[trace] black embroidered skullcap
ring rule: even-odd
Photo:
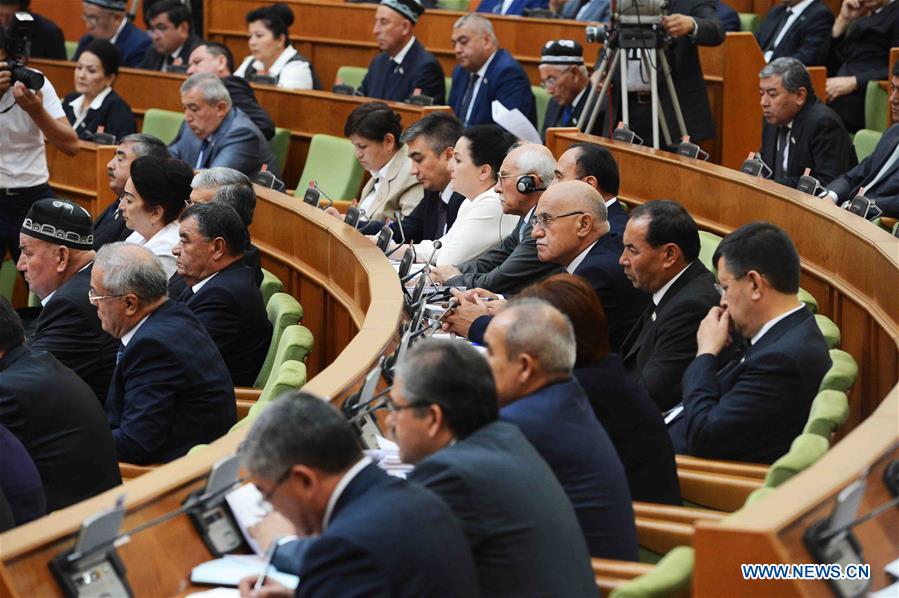
[[[572,65],[583,65],[584,63],[582,46],[576,40],[570,40],[565,39],[546,42],[542,50],[540,64],[567,66]]]
[[[31,207],[21,227],[21,232],[26,235],[52,243],[66,246],[73,249],[91,250],[93,242],[93,227],[91,215],[81,206],[66,200],[49,198],[36,201]]]

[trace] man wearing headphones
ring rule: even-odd
[[[494,293],[515,293],[531,283],[562,270],[557,264],[543,263],[538,259],[535,241],[531,236],[532,226],[530,220],[540,196],[553,179],[556,160],[546,147],[535,144],[523,144],[511,150],[503,162],[498,175],[496,190],[502,197],[503,213],[521,216],[518,225],[501,243],[478,258],[462,264],[459,268],[444,266],[431,271],[432,278],[436,283],[473,288],[478,287]]]

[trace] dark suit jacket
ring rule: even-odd
[[[92,264],[76,274],[56,290],[49,302],[41,310],[32,335],[28,343],[33,351],[49,351],[64,365],[71,369],[88,384],[102,404],[105,400],[115,364],[115,358],[120,342],[103,330],[97,315],[97,310],[88,300]]]
[[[545,115],[543,128],[541,132],[541,136],[545,141],[546,133],[546,129],[554,127],[573,127],[578,125],[582,113],[590,90],[586,89],[579,99],[573,106],[572,111],[568,119],[563,119],[563,112],[565,107],[562,106],[552,98],[549,99]],[[598,131],[601,127],[602,122],[600,118],[594,126],[594,130]]]
[[[33,34],[31,38],[30,58],[42,58],[58,60],[67,60],[64,34],[58,25],[51,20],[35,13],[30,13],[34,19]]]
[[[522,16],[525,9],[548,9],[548,0],[513,0],[509,8],[505,14],[512,16]],[[477,12],[482,13],[488,13],[501,14],[503,0],[481,0],[477,8]]]
[[[463,264],[459,268],[463,274],[452,277],[446,281],[446,285],[463,286],[470,288],[480,287],[496,293],[514,293],[534,282],[563,270],[556,264],[540,262],[537,256],[535,240],[531,236],[532,225],[521,218],[513,231],[503,239],[501,243],[478,258]],[[524,238],[523,242],[519,242],[520,233]]]
[[[116,40],[114,45],[119,49],[122,55],[121,67],[134,67],[135,68],[139,66],[147,50],[151,45],[150,35],[130,22],[127,22]],[[77,61],[84,48],[95,38],[91,35],[85,35],[80,38],[73,60]]]
[[[825,186],[842,173],[846,172],[857,164],[856,153],[845,127],[839,116],[829,107],[811,94],[806,104],[795,117],[789,135],[789,151],[785,175],[775,181],[794,188],[806,167],[811,168],[811,176],[818,179]],[[776,158],[776,144],[778,127],[763,121],[761,152],[764,162],[774,169]]]
[[[584,389],[596,417],[609,436],[625,468],[632,500],[680,505],[681,501],[674,452],[661,412],[645,391],[630,379],[622,364],[620,356],[611,352],[598,363],[575,367],[573,374]]]
[[[610,224],[610,231],[623,236],[623,234],[629,219],[629,214],[624,208],[620,200],[616,198],[616,201],[607,207],[608,220]]]
[[[770,463],[787,452],[794,438],[801,433],[822,378],[831,365],[826,344],[812,314],[803,306],[799,311],[778,322],[739,358],[732,361],[718,371],[716,357],[709,354],[698,355],[683,376],[684,412],[668,427],[677,453],[708,458]]]
[[[899,124],[892,126],[885,132],[875,148],[874,152],[858,165],[829,184],[828,188],[836,193],[840,204],[856,196],[860,187],[868,185],[885,165],[899,142]],[[895,162],[891,168],[888,174],[882,179],[869,191],[865,191],[865,196],[875,201],[887,216],[899,217],[899,162]]]
[[[617,351],[626,336],[650,302],[650,297],[645,293],[635,288],[624,274],[623,268],[618,262],[623,250],[623,246],[620,235],[610,231],[598,240],[572,274],[585,278],[592,286],[602,305],[608,321],[609,335],[613,351]]]
[[[80,139],[91,141],[100,126],[104,126],[104,132],[114,135],[117,140],[123,137],[137,132],[136,122],[130,107],[113,89],[104,99],[99,109],[95,110],[90,107],[84,119],[75,130]],[[70,124],[74,124],[76,117],[70,103],[82,94],[74,92],[65,96],[62,102],[63,109]]]
[[[112,437],[104,418],[103,409],[86,383],[47,352],[35,351],[21,345],[10,350],[0,360],[0,423],[11,431],[27,449],[39,471],[44,489],[48,511],[56,510],[86,499],[121,483]]]
[[[310,545],[298,573],[302,581],[297,590],[296,596],[393,596],[397,597],[446,596],[470,597],[478,595],[476,572],[469,547],[461,528],[446,504],[431,492],[419,486],[391,476],[373,464],[366,467],[353,478],[337,500],[330,522],[319,538]]]
[[[197,319],[186,306],[168,300],[153,312],[130,340],[115,369],[106,404],[109,425],[112,429],[118,460],[141,464],[167,462],[183,455],[196,444],[211,442],[226,433],[236,420],[236,408],[233,387],[228,371],[213,341]]]
[[[687,267],[680,277],[667,291],[654,311],[657,319],[640,318],[631,330],[623,343],[620,351],[625,368],[638,385],[645,389],[661,411],[668,410],[682,400],[681,377],[697,353],[696,334],[700,322],[707,315],[710,308],[719,304],[720,296],[714,287],[715,278],[698,259]]]
[[[124,220],[119,209],[119,201],[114,199],[93,223],[94,236],[93,249],[96,250],[106,244],[116,242],[123,241],[130,235],[132,231],[126,227]]]
[[[168,56],[158,52],[151,44],[144,55],[141,62],[137,67],[144,69],[162,71],[163,66]],[[181,66],[185,68],[188,66],[189,58],[192,51],[202,41],[197,36],[191,33],[182,46],[177,58],[180,58],[182,62]]]
[[[586,543],[571,505],[550,468],[516,426],[497,420],[422,460],[409,475],[408,479],[424,486],[438,495],[449,505],[465,532],[473,554],[482,596],[521,596],[525,595],[596,596],[596,587]]]
[[[439,206],[443,201],[439,192],[425,190],[423,198],[408,216],[403,217],[402,224],[393,220],[390,225],[393,232],[393,240],[398,243],[405,239],[406,244],[411,241],[417,243],[423,240],[431,240],[438,239],[443,235],[443,231],[437,231],[439,212]],[[446,227],[448,231],[457,217],[459,208],[466,198],[458,193],[453,193],[447,205]],[[383,221],[370,221],[360,229],[365,234],[376,234],[383,226]]]
[[[778,45],[773,49],[772,60],[781,57],[794,57],[807,66],[823,65],[826,60],[830,44],[831,32],[834,21],[834,14],[824,2],[817,0],[809,5],[791,25]],[[769,44],[773,42],[779,32],[776,29],[781,17],[787,7],[782,4],[777,4],[771,10],[761,24],[756,36],[763,53]]]
[[[233,107],[210,138],[213,144],[205,151],[203,163],[197,164],[201,149],[202,142],[187,126],[186,122],[182,125],[177,137],[169,147],[171,155],[185,162],[193,168],[209,168],[219,166],[234,168],[249,176],[257,174],[265,163],[268,170],[277,176],[280,172],[277,160],[273,154],[267,141],[254,123],[239,108]]]
[[[250,84],[243,78],[230,75],[221,79],[232,98],[232,104],[244,112],[259,129],[268,141],[274,136],[276,127],[267,111],[260,105]]]
[[[738,13],[731,7],[720,0],[716,0],[716,13],[720,21],[725,32],[737,32],[741,31],[741,25]]]
[[[370,63],[366,74],[358,91],[364,96],[391,101],[402,102],[414,94],[415,90],[419,89],[420,93],[434,98],[434,105],[444,105],[446,96],[444,73],[437,59],[420,44],[416,38],[403,60],[401,66],[402,72],[395,71],[395,62],[384,52],[379,53]]]
[[[211,279],[196,293],[187,288],[178,300],[188,306],[213,339],[230,373],[233,386],[252,386],[265,359],[271,341],[272,329],[253,270],[240,259],[222,270]]]
[[[517,109],[536,126],[536,108],[530,82],[524,70],[506,50],[498,49],[486,71],[477,94],[471,101],[471,115],[467,123],[461,111],[462,103],[469,80],[469,72],[458,65],[453,69],[449,104],[455,113],[465,126],[493,123],[491,107],[492,100],[499,100],[508,110]]]
[[[0,453],[3,457],[0,461],[0,496],[9,504],[12,521],[9,525],[4,525],[0,520],[0,532],[42,517],[46,512],[46,501],[39,473],[30,455],[19,439],[3,425],[0,423]]]
[[[553,470],[575,509],[592,556],[626,560],[637,560],[637,545],[633,511],[624,468],[606,432],[593,414],[584,390],[574,378],[546,386],[530,395],[521,398],[500,409],[500,418],[518,426]]]

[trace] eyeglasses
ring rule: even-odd
[[[563,78],[571,69],[569,68],[564,71],[558,75],[551,76],[546,78],[541,81],[540,86],[544,89],[550,88],[555,86],[559,80]]]
[[[419,402],[403,405],[396,405],[391,399],[387,399],[383,404],[383,406],[388,413],[397,413],[404,410],[409,409],[423,407],[433,404],[429,402]]]
[[[281,485],[286,481],[290,474],[293,469],[289,467],[277,480],[273,486],[266,492],[261,492],[262,496],[265,501],[270,503],[273,496]]]
[[[550,223],[558,219],[576,215],[582,215],[586,212],[580,211],[576,211],[554,216],[547,214],[535,214],[531,216],[530,223],[532,227],[540,226],[542,228],[546,229]]]
[[[89,23],[95,24],[101,20],[105,19],[108,15],[104,13],[99,14],[95,15],[91,14],[86,14],[82,13],[81,18],[84,22]]]
[[[110,298],[121,297],[125,295],[125,294],[100,295],[96,295],[93,290],[94,289],[89,289],[88,294],[88,299],[91,304],[95,304],[100,301],[106,299]]]
[[[505,179],[511,178],[515,178],[519,177],[524,176],[529,173],[521,173],[515,174],[498,172],[497,174],[497,178],[501,181]]]
[[[714,287],[721,297],[724,298],[726,295],[728,289],[723,287],[719,284],[715,282]],[[729,284],[746,277],[748,273],[741,276],[735,278],[731,280]]]

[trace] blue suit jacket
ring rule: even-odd
[[[856,196],[860,187],[868,185],[884,166],[899,142],[899,125],[893,125],[885,132],[872,153],[859,164],[829,184],[828,187],[836,193],[840,204]],[[899,162],[895,162],[887,174],[869,191],[865,191],[865,196],[875,201],[887,216],[899,217]]]
[[[202,141],[183,123],[175,140],[168,148],[172,156],[183,161],[193,168],[208,168],[220,166],[232,168],[252,177],[260,171],[263,164],[267,165],[269,171],[278,176],[280,172],[278,163],[261,131],[240,109],[233,106],[211,137],[212,142],[210,147],[206,150],[202,164],[197,164],[201,149]]]
[[[498,49],[485,73],[476,97],[472,99],[471,116],[467,122],[462,122],[465,126],[493,123],[491,106],[492,100],[498,100],[509,110],[516,108],[536,126],[536,110],[534,98],[527,75],[523,69],[505,49]],[[449,103],[458,118],[464,121],[466,115],[461,113],[462,102],[469,80],[470,72],[457,65],[453,71]]]
[[[391,476],[373,464],[366,467],[353,478],[337,500],[329,525],[309,547],[298,573],[301,580],[296,596],[391,596],[396,597],[451,596],[465,597],[478,595],[476,572],[469,547],[461,528],[446,504],[431,492],[419,486]]]
[[[441,497],[449,506],[461,524],[473,552],[482,596],[596,596],[596,587],[586,544],[574,511],[552,471],[517,427],[497,420],[422,460],[409,475],[409,480],[423,485]]]
[[[402,102],[414,94],[415,89],[420,89],[420,93],[434,98],[435,105],[445,105],[445,80],[443,71],[437,59],[420,44],[417,38],[402,61],[402,73],[394,72],[395,64],[385,52],[379,53],[371,62],[359,89],[361,94],[368,97],[392,101]]]
[[[0,516],[0,532],[28,522],[43,516],[46,512],[46,501],[40,476],[35,464],[24,445],[4,425],[0,424],[0,454],[4,455],[0,463],[0,497],[8,503],[12,520],[5,525]]]
[[[252,386],[266,357],[272,336],[272,327],[252,268],[246,265],[242,258],[218,272],[196,293],[187,288],[178,300],[187,305],[213,339],[231,375],[232,384],[236,386]]]
[[[637,560],[637,543],[633,511],[624,468],[606,432],[594,416],[583,389],[575,379],[570,379],[549,385],[502,408],[500,418],[518,426],[553,470],[575,509],[592,556],[626,560]]]
[[[561,12],[561,18],[574,20],[576,19],[585,22],[599,22],[608,23],[610,20],[610,0],[568,0],[564,5]],[[582,8],[586,8],[582,15],[580,12]],[[576,18],[580,15],[580,19]]]
[[[121,66],[137,68],[142,61],[147,50],[151,44],[150,35],[130,22],[127,22],[116,40],[114,45],[120,50],[122,57]],[[91,35],[84,35],[80,39],[72,60],[77,61],[84,48],[95,38]]]
[[[531,10],[534,9],[548,9],[548,0],[513,0],[505,14],[511,16],[522,16],[525,9]],[[488,13],[501,14],[503,0],[482,0],[477,8],[477,12],[482,13]]]
[[[213,341],[197,319],[186,306],[168,301],[154,311],[132,337],[115,368],[106,403],[107,419],[112,430],[119,460],[140,464],[167,462],[183,455],[194,445],[210,442],[225,434],[236,421],[236,408],[233,387],[225,364]]]
[[[830,44],[831,32],[835,18],[829,7],[823,1],[814,1],[804,10],[787,31],[779,44],[773,49],[772,60],[781,57],[794,57],[808,66],[821,65],[826,61]],[[759,45],[764,52],[768,45],[774,41],[779,19],[787,7],[782,4],[776,4],[762,22],[756,35]]]
[[[794,438],[801,433],[822,378],[832,364],[825,341],[811,313],[804,307],[769,329],[755,345],[751,345],[742,357],[734,360],[718,370],[715,356],[706,353],[695,358],[683,376],[684,412],[668,427],[677,453],[709,458],[771,463],[787,452]]]

